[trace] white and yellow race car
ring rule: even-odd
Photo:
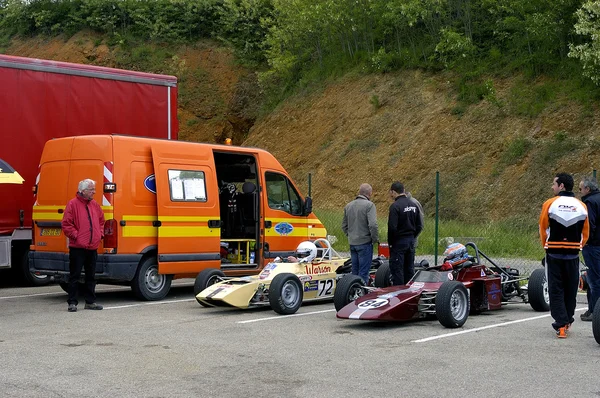
[[[207,269],[202,271],[196,279],[195,288],[196,299],[201,305],[209,307],[218,306],[241,308],[250,308],[270,305],[273,310],[280,314],[292,314],[298,311],[303,301],[308,301],[332,299],[339,279],[351,271],[350,259],[341,257],[332,247],[327,239],[318,239],[312,242],[302,242],[298,248],[296,254],[299,258],[292,258],[290,263],[280,260],[267,264],[259,275],[231,278],[225,277],[222,271],[215,269]],[[376,270],[382,264],[384,260],[377,258],[372,261],[369,280],[373,281]]]

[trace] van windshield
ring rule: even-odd
[[[289,213],[293,215],[301,215],[302,213],[300,196],[294,188],[288,178],[283,175],[270,172],[265,173],[267,193],[268,204],[271,209],[281,210]]]

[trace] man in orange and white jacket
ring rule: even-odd
[[[586,205],[575,197],[572,191],[574,184],[573,177],[566,173],[559,173],[554,178],[552,188],[555,196],[544,203],[540,214],[539,227],[541,242],[546,252],[545,260],[551,315],[554,320],[552,324],[559,338],[567,337],[567,332],[574,320],[574,316],[579,278],[579,253],[587,241],[589,233],[589,223]]]

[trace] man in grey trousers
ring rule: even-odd
[[[369,272],[373,256],[373,244],[378,241],[378,228],[375,204],[370,201],[372,194],[372,187],[368,184],[364,183],[360,185],[358,196],[352,201],[345,206],[342,224],[342,228],[348,239],[350,246],[352,269],[352,274],[359,275],[364,281],[366,285],[369,281]]]

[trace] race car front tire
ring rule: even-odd
[[[469,315],[470,304],[468,292],[463,283],[456,281],[445,281],[440,287],[436,296],[435,304],[436,314],[439,321],[442,325],[448,328],[457,328],[463,326]]]
[[[303,286],[299,279],[295,274],[287,273],[282,273],[275,276],[272,281],[269,288],[269,301],[272,309],[276,312],[283,315],[287,315],[296,313],[302,304],[303,296]]]
[[[225,277],[225,275],[222,271],[217,269],[210,268],[204,270],[199,273],[195,280],[194,287],[194,297],[211,285],[215,283],[219,282],[219,278]],[[199,304],[205,307],[212,307],[212,306],[201,301],[197,299]]]
[[[537,268],[531,274],[528,283],[528,300],[533,310],[541,312],[546,312],[550,310],[548,288],[546,277],[546,272],[544,268]]]
[[[364,282],[360,276],[356,275],[348,274],[339,279],[334,294],[334,304],[336,311],[340,311],[344,307],[356,299],[364,294]]]

